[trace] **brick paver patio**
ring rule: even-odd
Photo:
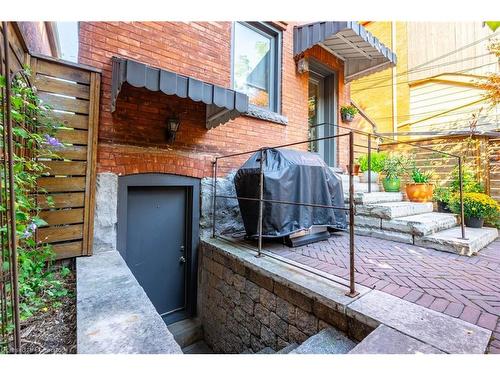
[[[494,331],[493,339],[489,347],[489,353],[500,353],[500,240],[496,241],[473,257],[460,256],[431,249],[363,236],[356,236],[356,282],[368,287],[380,290],[409,301]],[[289,259],[344,278],[348,278],[348,235],[336,233],[328,240],[296,248],[290,248],[280,245],[266,245],[266,249]]]

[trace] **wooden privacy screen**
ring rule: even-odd
[[[56,137],[66,146],[55,151],[60,158],[44,161],[49,176],[40,178],[38,182],[39,187],[48,193],[38,195],[39,202],[43,210],[39,216],[47,222],[48,226],[38,228],[36,240],[52,244],[58,258],[65,258],[83,255],[90,255],[92,251],[95,180],[95,167],[97,144],[97,129],[99,105],[100,74],[96,71],[73,64],[40,56],[31,56],[29,60],[32,71],[33,82],[37,89],[39,97],[53,108],[55,119],[63,124],[66,129],[57,131]],[[49,205],[47,194],[53,198],[53,204]]]
[[[490,195],[495,199],[500,202],[500,139],[489,139],[489,148],[490,176]]]

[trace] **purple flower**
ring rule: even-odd
[[[32,223],[28,225],[28,229],[33,232],[37,229],[37,225],[34,223]]]
[[[21,237],[23,239],[25,239],[31,236],[32,234],[32,232],[30,230],[26,229]]]
[[[57,138],[53,137],[48,134],[45,134],[46,144],[53,147],[63,147],[63,145]]]

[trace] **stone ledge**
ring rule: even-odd
[[[174,339],[144,291],[135,278],[120,255],[117,251],[105,251],[90,257],[81,257],[76,259],[77,275],[77,353],[82,354],[182,354],[181,349]]]
[[[247,112],[243,114],[246,116],[256,118],[262,120],[268,121],[283,125],[288,125],[288,118],[275,112],[264,109],[254,105],[250,104]]]
[[[442,351],[422,342],[404,334],[382,324],[380,325],[353,349],[348,354],[416,354],[420,353],[431,354],[445,354]]]
[[[382,324],[392,328],[446,353],[455,354],[481,354],[485,353],[492,332],[466,322],[434,311],[379,291],[373,289],[371,292],[358,299],[347,306],[347,315],[375,328]]]

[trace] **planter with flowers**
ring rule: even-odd
[[[482,228],[485,219],[492,219],[497,218],[500,214],[500,205],[496,201],[486,194],[480,193],[463,193],[463,204],[465,223],[466,227],[477,228]],[[459,194],[454,194],[450,201],[449,206],[453,213],[460,214],[461,209],[460,198]]]
[[[351,105],[347,105],[349,106],[341,106],[341,117],[344,123],[345,122],[351,122],[355,119],[354,118],[359,111],[358,110],[355,106]]]

